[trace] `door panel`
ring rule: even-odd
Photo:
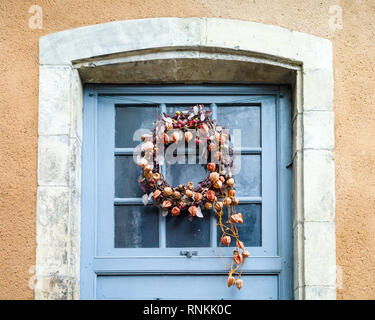
[[[203,289],[214,288],[206,298],[213,299],[292,298],[292,257],[291,198],[290,171],[284,167],[290,160],[290,104],[288,90],[283,89],[284,100],[280,102],[279,87],[266,87],[261,95],[258,87],[255,94],[251,94],[255,87],[241,86],[232,87],[236,94],[217,95],[217,90],[209,90],[216,87],[186,86],[174,87],[176,94],[163,94],[164,86],[148,90],[149,95],[131,94],[132,87],[118,87],[119,94],[106,94],[108,87],[98,86],[88,86],[85,91],[84,127],[85,139],[83,145],[83,197],[86,201],[82,209],[82,272],[82,297],[127,299],[140,298],[169,298],[169,286],[183,282],[190,289],[176,294],[176,298],[186,298],[189,291],[198,293],[188,286],[204,277],[208,277]],[[241,145],[236,147],[236,166],[241,169],[235,174],[237,195],[240,201],[238,209],[244,216],[244,223],[239,229],[241,239],[251,254],[244,266],[244,286],[240,293],[226,287],[225,270],[220,255],[230,264],[233,248],[219,248],[220,238],[215,215],[205,211],[204,219],[197,218],[190,222],[186,213],[176,217],[163,217],[159,209],[143,205],[140,197],[144,194],[136,182],[141,170],[133,162],[133,150],[140,141],[133,141],[133,134],[140,128],[152,130],[154,120],[163,112],[171,113],[203,102],[220,125],[225,125],[235,135],[235,129],[241,129]],[[191,181],[196,183],[206,177],[207,173],[201,164],[192,164],[162,165],[162,173],[173,186]],[[187,250],[195,253],[190,259],[180,253]],[[152,280],[152,290],[147,292],[146,285]],[[255,290],[262,282],[265,290]],[[140,283],[135,285],[137,276]],[[226,87],[226,92],[230,92],[230,87]]]
[[[245,283],[244,287],[239,291],[233,287],[228,289],[227,286],[225,273],[218,275],[156,275],[140,276],[136,275],[118,276],[99,276],[97,282],[97,299],[127,299],[131,300],[140,299],[165,299],[169,300],[180,299],[196,300],[221,299],[227,300],[238,299],[253,299],[274,300],[278,298],[278,275],[243,275],[242,277]]]

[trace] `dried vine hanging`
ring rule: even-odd
[[[143,143],[137,148],[138,156],[138,165],[143,169],[139,181],[140,185],[145,193],[142,198],[145,205],[152,199],[154,205],[161,208],[163,216],[170,214],[174,216],[179,216],[181,212],[188,211],[191,220],[195,218],[203,218],[204,214],[209,214],[213,211],[217,216],[217,224],[222,232],[219,250],[222,244],[229,246],[233,240],[236,244],[228,275],[228,287],[234,285],[240,290],[243,284],[241,277],[244,261],[249,255],[242,242],[239,238],[238,225],[243,223],[243,215],[235,211],[239,201],[235,196],[235,181],[232,175],[234,155],[231,145],[229,131],[218,125],[211,117],[211,112],[205,110],[203,105],[196,105],[185,111],[176,113],[171,116],[165,113],[155,123],[155,127],[152,134],[146,134],[142,136]],[[195,186],[191,181],[185,185],[170,186],[161,173],[160,166],[164,161],[164,149],[172,144],[193,147],[206,159],[210,161],[206,166],[209,173],[207,177]],[[219,253],[226,267],[225,261]]]

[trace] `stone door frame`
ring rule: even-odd
[[[260,83],[286,84],[292,86],[293,126],[293,223],[294,245],[294,290],[296,299],[336,299],[335,192],[335,177],[333,153],[334,145],[333,76],[332,46],[329,40],[273,26],[244,21],[207,18],[158,18],[120,21],[63,31],[40,38],[39,74],[38,169],[36,278],[35,299],[79,299],[80,292],[81,162],[83,89],[83,83],[246,83],[251,84]]]

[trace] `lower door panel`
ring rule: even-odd
[[[97,280],[96,291],[97,299],[144,299],[148,300],[159,299],[166,299],[170,300],[177,299],[193,300],[197,299],[208,300],[225,299],[223,300],[240,299],[278,299],[278,275],[243,275],[244,285],[240,291],[234,286],[227,288],[225,275],[127,275],[105,276],[98,276]]]

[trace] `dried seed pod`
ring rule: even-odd
[[[180,213],[180,209],[177,207],[173,207],[172,211],[171,212],[173,216],[178,216]]]
[[[194,185],[193,182],[188,182],[187,185],[187,189],[192,190],[194,189]]]
[[[225,182],[225,178],[223,176],[219,176],[219,180],[223,183]]]
[[[226,182],[227,185],[229,186],[233,186],[235,182],[233,178],[229,178]]]
[[[231,287],[235,282],[235,278],[234,277],[230,275],[229,277],[228,275],[228,287]]]
[[[190,132],[188,131],[184,133],[184,137],[186,142],[188,142],[193,138],[193,134]]]
[[[192,217],[196,216],[197,212],[198,212],[198,208],[195,206],[190,206],[188,210],[191,216],[194,216]]]
[[[177,199],[180,199],[181,197],[181,193],[177,191],[174,191],[173,193],[173,197]]]
[[[145,171],[144,174],[145,177],[149,179],[153,178],[153,176],[152,171]]]
[[[188,197],[192,197],[193,196],[193,192],[191,190],[187,189],[185,192],[185,195]]]
[[[154,198],[152,199],[156,199],[161,195],[161,191],[159,190],[155,190],[152,196]]]
[[[229,189],[229,195],[230,197],[234,197],[235,193],[235,190],[231,189],[230,191]]]
[[[244,250],[244,245],[242,241],[238,240],[236,242],[237,247],[241,248],[240,249]]]
[[[231,204],[231,199],[228,197],[227,197],[223,199],[223,205],[229,207]]]
[[[219,189],[223,188],[222,187],[222,182],[219,180],[218,180],[214,182],[214,188]]]
[[[168,200],[164,200],[166,201],[163,201],[162,206],[164,209],[167,209],[171,207],[172,206],[172,202]]]
[[[239,291],[242,287],[243,285],[243,280],[241,279],[236,279],[235,282],[235,284]]]
[[[167,196],[168,196],[172,195],[173,191],[172,188],[168,187],[165,187],[163,191],[163,193]]]
[[[212,203],[211,202],[207,202],[205,203],[205,207],[207,210],[211,210],[212,208]]]
[[[153,179],[156,181],[158,181],[161,177],[162,176],[158,173],[154,173],[153,175]]]
[[[209,176],[210,180],[213,182],[215,182],[219,180],[219,174],[216,172],[211,172]]]
[[[182,136],[181,132],[180,131],[176,131],[172,133],[171,137],[173,141],[173,142],[177,142],[181,140]]]
[[[242,254],[243,258],[246,258],[250,256],[249,252],[245,249],[246,250],[243,250]]]
[[[203,197],[201,193],[195,193],[194,196],[194,201],[199,202],[201,200],[202,200]]]
[[[222,237],[222,243],[227,246],[229,246],[231,242],[231,237],[229,236],[226,236]]]
[[[241,216],[238,214],[234,214],[230,216],[230,219],[232,223],[240,223],[242,224],[243,222],[242,213]]]
[[[169,136],[165,133],[160,137],[160,141],[165,144],[168,144],[169,142]]]
[[[238,220],[238,216],[235,214],[234,214],[229,217],[231,218],[229,218],[232,223],[238,223],[239,221]]]
[[[215,171],[216,167],[216,164],[214,163],[208,163],[207,165],[207,169],[212,172]]]
[[[239,204],[239,200],[236,198],[232,198],[232,204],[234,205],[238,205]]]
[[[144,171],[147,172],[152,171],[152,166],[151,165],[147,165],[144,167]]]
[[[208,190],[206,194],[206,198],[210,201],[214,201],[216,197],[215,193],[216,192],[212,190]]]
[[[239,265],[242,263],[243,259],[242,255],[241,254],[237,252],[237,253],[234,254],[233,260]]]
[[[238,213],[239,221],[239,223],[243,224],[243,217],[242,213]]]
[[[214,204],[214,208],[218,211],[221,211],[223,208],[223,203],[219,201]]]

